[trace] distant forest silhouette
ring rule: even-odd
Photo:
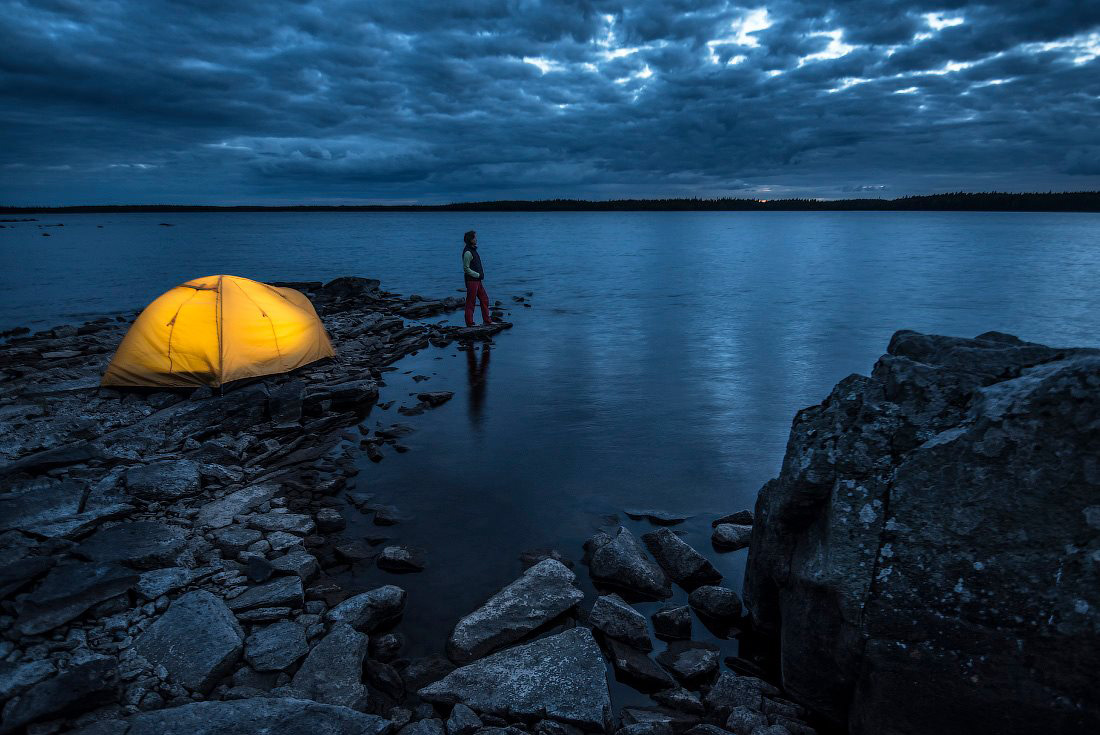
[[[0,213],[11,214],[46,213],[128,213],[232,212],[509,212],[596,211],[999,211],[1100,212],[1100,191],[1083,192],[1011,193],[1000,192],[974,193],[960,192],[886,199],[870,198],[827,200],[798,198],[766,200],[742,198],[714,198],[619,199],[596,201],[574,199],[508,200],[427,205],[294,205],[272,206],[249,205],[237,206],[154,204],[150,205],[93,205],[50,207],[26,207],[0,206]]]

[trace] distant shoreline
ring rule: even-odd
[[[46,207],[0,206],[0,214],[248,212],[490,212],[667,211],[905,211],[1100,212],[1100,191],[1052,193],[952,193],[884,199],[862,198],[836,200],[796,199],[763,200],[739,198],[700,199],[696,198],[589,200],[567,199],[530,200],[508,200],[427,205],[283,205],[279,206],[247,205],[232,206],[155,204],[147,205],[89,205]]]

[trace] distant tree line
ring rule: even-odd
[[[799,198],[766,200],[743,198],[713,198],[620,199],[595,201],[574,199],[510,200],[453,203],[438,205],[368,205],[232,206],[153,204],[147,205],[95,205],[52,207],[26,207],[0,206],[0,213],[11,214],[38,213],[128,213],[225,212],[515,212],[578,211],[995,211],[1100,212],[1100,191],[1081,192],[1012,193],[1004,192],[969,193],[959,192],[888,199],[868,198],[829,200]]]

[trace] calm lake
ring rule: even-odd
[[[379,465],[362,458],[359,488],[400,507],[410,520],[383,530],[351,511],[347,536],[384,531],[399,542],[428,548],[428,570],[396,579],[411,595],[404,623],[409,655],[439,654],[455,621],[519,574],[522,550],[552,546],[573,559],[590,604],[592,593],[580,546],[595,530],[621,522],[639,535],[651,527],[624,515],[625,508],[656,508],[694,515],[676,529],[719,567],[728,585],[740,591],[746,551],[718,555],[708,544],[712,517],[752,506],[759,486],[778,472],[792,416],[799,408],[819,402],[839,379],[853,372],[867,373],[897,328],[965,336],[995,329],[1047,344],[1100,347],[1100,215],[1008,213],[297,213],[50,216],[0,229],[0,330],[23,324],[38,329],[118,310],[139,308],[162,292],[193,277],[225,272],[261,280],[325,280],[342,275],[376,276],[389,291],[449,296],[462,284],[459,256],[463,231],[477,229],[491,298],[503,302],[516,326],[487,347],[428,349],[397,364],[381,399],[407,402],[410,390],[453,390],[454,401],[413,419],[375,409],[367,422],[408,423],[417,431],[402,440],[412,451],[387,454]],[[363,589],[395,578],[369,566],[340,581]],[[641,696],[616,686],[619,703]],[[531,291],[530,309],[511,299]],[[733,640],[720,643],[726,653],[737,652]],[[698,638],[715,640],[697,624]]]

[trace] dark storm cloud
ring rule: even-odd
[[[702,195],[890,195],[948,189],[1082,189],[1100,184],[1100,3],[1058,2],[780,2],[460,2],[167,1],[0,0],[6,36],[0,51],[1,199],[13,203],[157,201],[448,201],[505,197]]]

